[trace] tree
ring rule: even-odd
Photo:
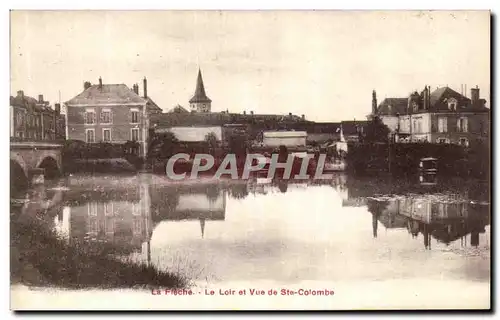
[[[209,149],[209,153],[213,153],[217,146],[218,142],[217,136],[212,132],[210,132],[206,134],[205,139],[204,139],[207,144]]]
[[[231,152],[238,155],[246,154],[246,152],[248,145],[249,138],[247,134],[244,132],[233,132],[228,138],[228,147],[230,151]]]
[[[372,143],[377,142],[383,142],[387,143],[389,139],[390,130],[382,121],[379,116],[375,116],[368,124],[365,128],[364,136],[362,137],[364,142]]]
[[[179,141],[173,132],[167,132],[165,133],[152,135],[149,148],[148,155],[149,158],[160,159],[166,159],[171,157],[175,153],[175,149],[178,145]]]

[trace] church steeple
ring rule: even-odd
[[[200,219],[201,235],[203,239],[204,237],[205,224],[205,220],[204,218],[200,218]]]
[[[196,86],[195,92],[193,97],[189,101],[192,111],[199,112],[211,112],[211,99],[208,98],[205,91],[203,80],[201,72],[201,69],[199,69]]]

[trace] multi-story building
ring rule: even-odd
[[[39,95],[38,100],[32,97],[24,95],[24,91],[20,90],[15,97],[10,96],[10,136],[19,139],[44,140],[64,139],[64,121],[61,112],[60,104],[55,104],[55,109],[51,108],[48,101],[44,100],[43,95]]]
[[[147,81],[144,77],[144,96],[139,96],[137,84],[133,85],[133,89],[128,88],[125,84],[104,84],[99,77],[99,84],[93,85],[89,82],[84,82],[84,91],[65,103],[67,107],[67,138],[73,140],[80,140],[89,143],[104,142],[121,144],[131,141],[139,142],[139,154],[145,158],[147,154],[147,142],[150,123],[149,119],[151,114],[161,113],[161,109],[147,96]]]
[[[487,141],[489,136],[490,114],[490,109],[485,106],[486,100],[480,99],[479,88],[472,88],[470,99],[446,86],[430,92],[430,87],[426,86],[421,93],[415,92],[411,94],[409,98],[392,98],[386,99],[372,112],[379,116],[382,120],[396,136],[397,141],[404,142],[452,143],[467,146],[478,141]],[[375,94],[372,99],[376,101]]]

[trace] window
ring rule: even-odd
[[[139,129],[137,128],[132,128],[131,131],[131,141],[138,141],[139,139]]]
[[[89,220],[89,224],[88,231],[89,233],[94,235],[97,234],[98,230],[98,223],[97,219],[93,218]]]
[[[138,203],[133,202],[131,206],[132,211],[132,215],[137,216],[141,215],[140,206],[140,204]]]
[[[131,123],[139,123],[139,111],[137,110],[132,110],[131,113]]]
[[[95,110],[91,109],[87,109],[85,112],[85,124],[95,124],[96,117],[95,116]]]
[[[138,219],[134,219],[133,222],[133,234],[138,235],[142,233],[142,221]]]
[[[18,125],[22,124],[24,119],[23,118],[23,114],[20,112],[19,111],[16,115],[16,119],[17,125]]]
[[[94,129],[87,129],[86,132],[86,142],[89,143],[94,143],[95,141],[95,133]]]
[[[104,205],[104,212],[105,216],[113,216],[113,204],[110,202],[105,202]]]
[[[448,143],[448,139],[446,138],[437,138],[437,143]]]
[[[467,118],[463,117],[457,120],[457,131],[460,132],[467,132],[468,130],[468,123]]]
[[[453,98],[452,98],[447,101],[448,102],[448,106],[449,110],[454,111],[456,111],[457,107],[457,100]]]
[[[115,222],[113,218],[107,218],[105,221],[105,229],[107,234],[114,234],[115,228]]]
[[[90,202],[87,204],[88,210],[88,215],[91,216],[97,216],[97,212],[98,210],[97,206],[97,202]]]
[[[447,118],[445,117],[439,117],[438,120],[438,132],[442,133],[447,132]]]
[[[22,131],[17,131],[16,134],[17,137],[20,138],[24,138],[24,132]]]
[[[111,142],[111,129],[107,128],[108,129],[103,129],[103,142]]]
[[[466,138],[461,138],[459,139],[459,143],[462,147],[463,146],[467,147],[469,144],[468,139]]]
[[[111,112],[112,111],[108,109],[104,109],[101,111],[100,122],[104,124],[108,124],[112,123]]]

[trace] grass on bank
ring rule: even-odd
[[[11,282],[31,286],[51,286],[72,289],[105,288],[182,288],[188,286],[188,279],[182,275],[170,273],[145,264],[128,263],[124,261],[120,261],[112,256],[113,248],[109,245],[98,243],[87,243],[69,244],[57,236],[56,232],[50,229],[42,222],[30,217],[11,216]]]

